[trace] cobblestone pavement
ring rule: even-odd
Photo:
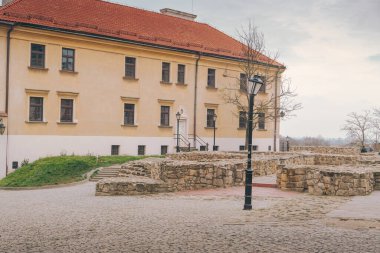
[[[30,191],[0,191],[0,252],[159,252],[325,252],[380,252],[380,220],[355,220],[330,218],[326,214],[349,202],[351,198],[333,197],[319,197],[306,194],[282,193],[275,189],[254,189],[255,198],[253,211],[243,211],[242,187],[236,188],[134,197],[94,197],[95,183],[86,183],[80,185],[62,188]]]

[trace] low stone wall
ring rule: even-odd
[[[201,162],[185,161],[181,162],[175,161],[167,161],[162,163],[161,168],[161,175],[160,179],[166,183],[177,191],[207,188],[228,187],[232,186],[243,185],[245,180],[244,175],[245,168],[245,163],[239,160],[235,160],[227,163],[225,162],[216,162],[212,163],[208,162]]]
[[[169,154],[165,157],[172,160],[194,161],[202,161],[219,160],[240,159],[246,159],[247,155],[247,153],[243,152],[236,152],[232,153],[228,152],[185,152],[181,153]]]
[[[333,167],[319,166],[309,166],[303,165],[293,166],[279,165],[277,173],[277,184],[280,189],[296,191],[302,192],[307,190],[310,194],[317,195],[349,196],[364,195],[370,194],[374,189],[375,184],[374,177],[374,170],[365,167],[355,166],[337,166]]]
[[[331,154],[350,155],[356,155],[360,154],[360,150],[358,148],[352,147],[338,147],[318,146],[291,146],[290,148],[290,152],[306,152],[322,154]]]
[[[143,195],[159,193],[173,191],[165,183],[159,180],[156,180],[144,177],[120,177],[114,178],[104,179],[98,182],[96,186],[96,196],[106,196],[129,195]]]
[[[122,165],[118,176],[120,177],[139,176],[148,177],[154,179],[160,179],[161,171],[161,163],[167,159],[159,158],[147,158],[147,159],[130,162]]]
[[[243,185],[245,181],[245,172],[247,165],[246,154],[242,153],[212,152],[193,152],[189,153],[170,154],[165,158],[150,158],[127,163],[122,166],[117,177],[124,178],[139,176],[161,181],[165,183],[168,191],[177,191],[207,188],[226,187]],[[326,165],[350,165],[355,166],[360,162],[359,156],[301,153],[262,153],[258,152],[253,154],[253,166],[254,176],[262,176],[275,174],[278,170],[278,164],[283,167],[289,168],[299,165],[305,166]],[[305,170],[299,169],[293,171],[291,169],[287,172],[281,172],[278,178],[284,177],[285,179],[278,182],[279,188],[301,191],[308,189]],[[124,180],[119,183],[123,184]]]
[[[359,162],[360,158],[359,156],[349,155],[341,155],[319,154],[315,154],[314,157],[314,165],[327,165],[331,166],[348,165],[357,165]]]

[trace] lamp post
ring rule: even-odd
[[[4,123],[3,124],[3,120],[4,119],[0,118],[0,135],[3,135],[5,131],[6,127]]]
[[[181,113],[179,112],[176,113],[177,125],[177,141],[176,152],[178,153],[180,152],[179,141],[179,122],[181,118]]]
[[[216,122],[217,116],[214,112],[213,117],[213,128],[214,132],[213,141],[213,151],[216,151]]]
[[[249,79],[247,90],[249,94],[249,100],[248,123],[248,156],[246,173],[245,196],[244,210],[252,210],[252,179],[253,175],[252,162],[252,143],[253,121],[254,98],[257,94],[264,82],[259,78],[256,74],[254,77]]]
[[[287,135],[286,139],[286,143],[287,147],[286,150],[288,153],[290,149],[289,144],[289,138]]]

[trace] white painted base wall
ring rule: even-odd
[[[28,159],[30,163],[42,157],[65,155],[86,155],[90,154],[95,155],[111,155],[111,145],[120,145],[120,155],[137,155],[138,145],[146,145],[146,155],[157,155],[161,153],[161,146],[166,145],[169,153],[175,152],[176,141],[172,138],[168,137],[125,137],[117,136],[113,137],[107,136],[41,136],[19,135],[9,135],[8,167],[10,172],[12,172],[12,162],[17,161],[20,166],[23,159]],[[244,139],[240,138],[217,138],[216,143],[220,151],[239,151],[239,146],[244,145]],[[5,177],[5,168],[6,140],[5,136],[0,136],[0,178]],[[272,146],[273,151],[273,139],[254,139],[253,144],[258,146],[258,151],[268,151],[268,146]],[[201,138],[209,143],[209,150],[212,150],[213,138]]]
[[[0,179],[4,177],[5,177],[6,171],[6,136],[4,135],[0,135]]]

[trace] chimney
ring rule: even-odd
[[[14,0],[2,0],[2,6],[4,6],[12,2]]]
[[[160,10],[161,13],[170,16],[172,16],[184,19],[193,21],[198,16],[193,14],[180,11],[168,8],[165,8]]]

